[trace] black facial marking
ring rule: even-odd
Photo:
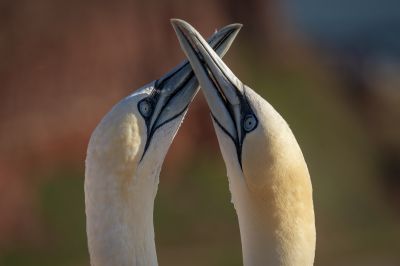
[[[160,97],[162,89],[167,86],[168,82],[175,74],[179,72],[190,64],[188,60],[183,63],[174,70],[170,72],[165,76],[155,81],[155,84],[153,89],[149,96],[141,100],[138,104],[138,109],[142,116],[145,121],[147,129],[147,137],[146,142],[143,153],[141,159],[142,160],[151,142],[153,136],[157,129],[181,116],[187,109],[189,105],[187,105],[180,111],[175,115],[159,125],[157,123],[163,111],[170,103],[171,99],[175,97],[195,76],[193,70],[190,72],[184,80],[174,91],[171,95],[169,95],[161,109],[160,112],[154,122],[153,128],[150,124],[151,118],[156,114],[152,113],[147,117],[140,112],[140,105],[142,101],[147,101],[151,104],[153,113],[155,109]],[[213,47],[214,50],[218,49],[236,30],[232,29],[227,32]]]
[[[225,74],[225,73],[215,61],[214,62],[217,67],[220,68],[220,73],[222,73],[227,81],[235,88],[235,92],[239,100],[240,104],[240,127],[237,126],[232,105],[228,101],[224,95],[219,83],[213,75],[211,71],[207,66],[208,65],[204,59],[201,55],[195,48],[191,43],[192,48],[197,54],[205,73],[215,86],[217,90],[218,97],[220,97],[234,124],[236,129],[240,128],[242,137],[240,140],[238,132],[235,136],[231,135],[216,118],[211,112],[213,119],[222,130],[226,134],[231,138],[235,145],[237,153],[237,157],[241,168],[242,168],[242,146],[245,138],[248,133],[252,131],[256,128],[258,124],[258,120],[254,112],[251,107],[246,95],[246,90],[243,84],[241,84],[243,93],[235,86]],[[246,130],[245,124],[245,119],[250,116],[254,117],[254,121],[255,125],[250,130]],[[203,45],[205,51],[208,52],[200,40],[196,37],[201,45]],[[209,54],[210,58],[214,60],[212,56]]]
[[[189,105],[187,105],[177,114],[159,125],[155,126],[159,120],[160,116],[165,108],[167,107],[173,97],[181,91],[194,76],[194,72],[191,72],[180,85],[180,86],[175,89],[173,93],[169,95],[161,109],[160,112],[154,122],[154,124],[152,127],[150,124],[153,114],[148,117],[142,115],[145,121],[147,129],[147,135],[146,142],[143,153],[141,159],[142,160],[151,142],[153,136],[157,129],[161,127],[167,123],[170,122],[178,117],[186,111]],[[154,110],[160,96],[162,88],[164,88],[160,86],[165,86],[165,82],[174,74],[172,74],[166,79],[161,82],[156,81],[152,92],[149,96],[142,100],[138,104],[138,108],[140,112],[140,103],[145,100],[153,103],[153,110]],[[178,68],[176,73],[183,68]]]
[[[211,112],[211,114],[213,119],[219,127],[233,142],[235,146],[240,167],[242,168],[242,149],[243,143],[247,134],[254,130],[258,124],[258,120],[251,107],[248,101],[245,93],[239,96],[241,109],[241,125],[240,127],[242,139],[239,139],[239,134],[232,136],[217,119]],[[255,124],[251,130],[246,130],[244,124],[247,117],[250,116],[254,117],[254,122]],[[227,109],[231,116],[231,117],[236,129],[236,123],[232,112],[229,107],[231,106],[223,100],[224,104],[227,108]]]

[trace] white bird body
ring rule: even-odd
[[[292,132],[286,122],[270,104],[250,88],[243,84],[214,52],[194,28],[182,20],[171,20],[183,49],[192,66],[210,108],[221,151],[226,165],[232,199],[238,218],[241,237],[244,266],[308,266],[313,265],[314,260],[316,236],[311,182],[307,166],[300,148]]]
[[[85,196],[88,244],[91,262],[92,266],[157,266],[156,250],[154,238],[153,215],[154,200],[157,192],[160,172],[165,156],[186,113],[188,106],[198,90],[198,83],[192,71],[189,63],[185,62],[159,80],[151,82],[115,105],[112,109],[101,121],[94,131],[90,139],[87,152],[85,176]],[[222,55],[227,51],[240,29],[241,25],[237,24],[225,27],[214,34],[210,41],[216,51]]]

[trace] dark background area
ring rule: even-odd
[[[224,60],[238,77],[269,101],[289,123],[301,146],[310,170],[314,189],[317,235],[316,265],[400,265],[400,3],[394,0],[300,1],[291,0],[205,1],[64,1],[58,0],[10,1],[2,0],[0,4],[0,196],[0,265],[89,265],[86,241],[83,188],[85,152],[90,134],[103,115],[119,100],[148,82],[161,76],[184,58],[169,19],[175,17],[187,20],[207,37],[216,29],[230,23],[239,22],[245,24]],[[242,265],[239,230],[234,209],[231,204],[225,169],[203,97],[199,93],[167,156],[161,175],[155,210],[156,243],[160,265]]]

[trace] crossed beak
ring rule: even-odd
[[[171,22],[175,30],[182,48],[190,62],[202,89],[212,114],[214,121],[232,138],[239,149],[244,137],[244,133],[242,128],[244,108],[247,106],[245,97],[244,86],[242,82],[238,79],[195,29],[191,25],[184,21],[172,18]]]
[[[149,107],[152,111],[147,116],[146,122],[148,135],[145,147],[145,151],[146,151],[156,130],[165,124],[179,117],[186,112],[189,105],[198,91],[199,84],[197,79],[193,72],[192,68],[189,62],[186,60],[161,78],[154,82],[153,87],[150,93],[152,96],[143,100],[147,101],[143,107],[145,111]],[[222,56],[226,53],[241,28],[241,24],[231,24],[214,33],[214,34],[209,40],[209,44],[216,53]],[[144,151],[142,159],[145,153]]]

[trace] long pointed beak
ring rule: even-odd
[[[243,106],[244,94],[243,84],[232,72],[212,49],[203,38],[191,25],[184,21],[172,18],[171,22],[175,30],[182,48],[190,62],[204,93],[214,119],[225,132],[238,144],[242,142],[244,134],[242,128],[242,116],[241,114]]]
[[[156,81],[155,86],[155,92],[159,94],[157,103],[150,123],[150,127],[156,128],[168,121],[176,115],[184,112],[198,91],[198,82],[192,70],[192,68],[188,60],[186,60],[161,78]],[[225,55],[241,28],[241,25],[237,24],[231,24],[217,31],[209,40],[209,44],[215,52],[221,56]],[[164,108],[168,106],[171,108]]]
[[[198,90],[199,86],[198,80],[194,74],[190,62],[186,60],[154,83],[154,88],[151,92],[151,103],[153,110],[151,115],[146,122],[148,130],[147,132],[148,136],[145,150],[146,150],[155,131],[163,125],[180,116],[186,112],[191,101],[192,101]],[[215,52],[221,56],[223,56],[227,51],[240,30],[241,26],[240,24],[231,24],[214,33],[214,34],[209,40],[209,44]]]

